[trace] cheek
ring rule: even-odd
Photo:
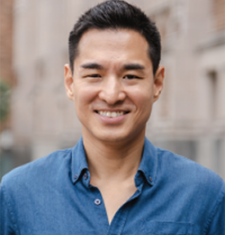
[[[79,84],[78,83],[75,87],[75,104],[76,108],[81,109],[83,109],[90,105],[91,103],[95,98],[97,94],[97,91],[91,86]]]
[[[152,106],[153,100],[153,92],[151,87],[149,86],[145,86],[147,87],[142,87],[142,89],[134,89],[132,93],[132,99],[134,102],[136,106],[136,108],[143,112],[149,112],[149,109],[150,111]]]

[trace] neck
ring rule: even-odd
[[[96,186],[95,182],[100,181],[120,181],[118,182],[125,181],[131,179],[133,180],[139,166],[141,160],[144,142],[145,131],[131,140],[127,141],[123,141],[112,143],[104,142],[95,138],[91,136],[83,131],[83,142],[87,157],[87,160],[91,177],[91,184]]]

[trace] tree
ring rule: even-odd
[[[4,121],[7,116],[8,112],[9,112],[10,96],[10,89],[8,85],[0,79],[0,122]]]

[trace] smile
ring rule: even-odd
[[[120,111],[116,112],[104,111],[98,111],[96,112],[102,116],[113,118],[123,115],[129,112]]]

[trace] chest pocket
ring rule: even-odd
[[[146,235],[192,235],[192,232],[193,228],[192,224],[188,223],[167,222],[151,221],[146,221],[143,227],[143,231],[144,230]]]

